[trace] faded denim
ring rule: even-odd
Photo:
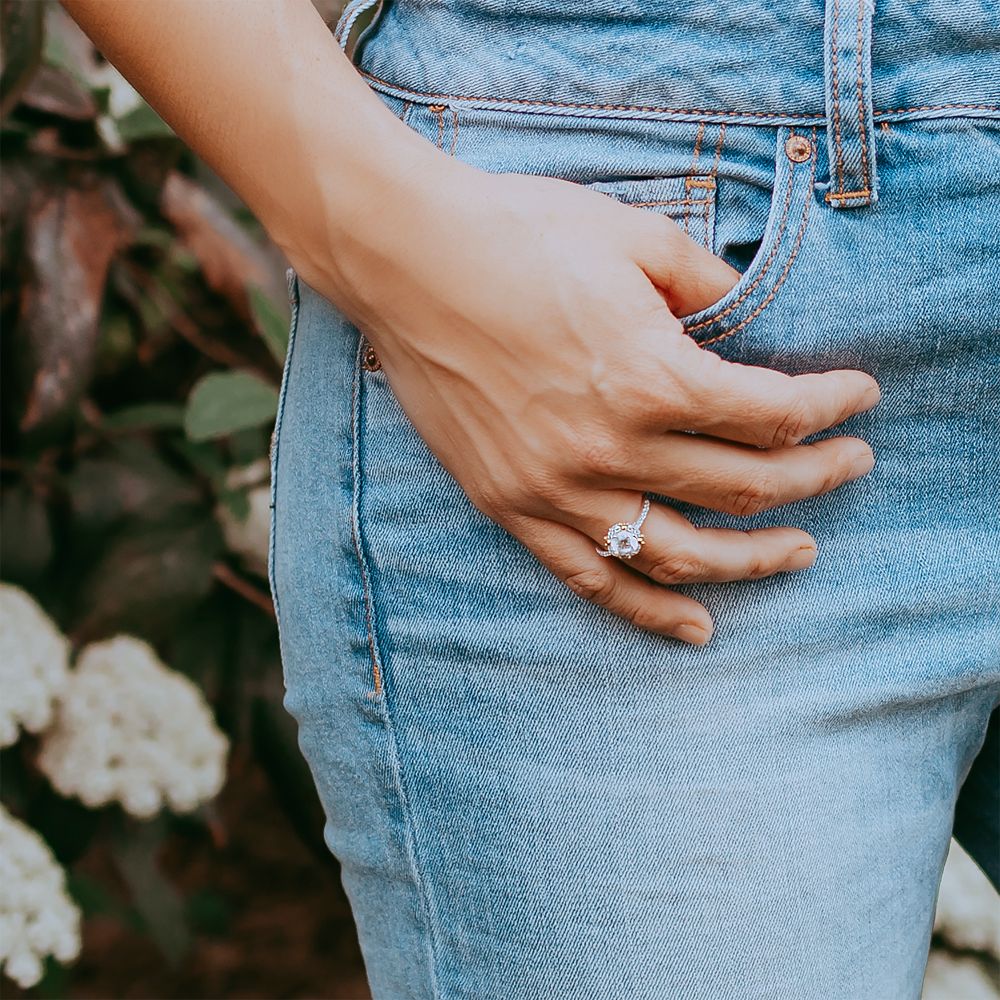
[[[622,3],[543,0],[390,1],[351,51],[359,70],[403,122],[449,154],[483,169],[561,176],[670,217],[743,274],[723,300],[684,321],[688,334],[730,360],[795,373],[853,366],[871,373],[883,387],[880,405],[812,438],[852,433],[872,443],[876,469],[829,494],[742,519],[659,498],[703,526],[797,525],[817,537],[820,555],[811,570],[759,580],[680,587],[711,609],[717,632],[703,649],[646,633],[571,594],[510,536],[476,510],[409,424],[365,339],[331,305],[290,271],[293,324],[273,452],[272,588],[278,610],[288,706],[327,815],[326,841],[341,863],[375,997],[537,1000],[914,1000],[919,996],[940,875],[952,830],[998,881],[998,756],[995,711],[1000,694],[1000,7],[988,2],[886,0],[876,11],[860,0]],[[349,5],[336,33],[345,46],[366,0]]]

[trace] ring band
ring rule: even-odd
[[[650,501],[648,497],[644,497],[641,513],[635,521],[629,522],[617,522],[608,529],[605,538],[605,548],[596,548],[597,553],[603,557],[613,557],[627,561],[639,552],[645,540],[640,529],[650,510]]]

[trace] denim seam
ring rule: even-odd
[[[688,179],[697,175],[697,165],[706,126],[705,122],[700,121],[695,141],[691,166],[688,172]],[[686,234],[690,235],[689,230],[690,205],[685,203],[685,210],[683,216],[683,229]]]
[[[300,295],[297,276],[292,266],[286,269],[286,281],[290,308],[289,331],[274,427],[272,433],[269,459],[270,469],[270,509],[268,573],[276,621],[280,622],[280,615],[275,573],[276,508],[277,494],[277,471],[280,443],[280,437],[298,323]]]
[[[699,342],[701,347],[716,343],[729,337],[743,329],[759,316],[771,303],[786,280],[800,250],[808,224],[812,199],[811,193],[815,178],[818,155],[815,149],[817,133],[813,130],[814,151],[809,184],[809,191],[805,199],[805,208],[799,229],[788,259],[780,276],[767,295],[755,309],[736,326],[714,337]]]
[[[676,118],[687,121],[714,120],[724,119],[730,124],[750,123],[776,126],[790,122],[810,122],[820,125],[826,124],[826,113],[769,112],[699,109],[681,109],[647,105],[603,104],[482,95],[462,95],[418,90],[383,79],[358,67],[357,72],[374,88],[389,94],[396,92],[422,104],[453,103],[504,105],[508,107],[496,109],[515,112],[522,108],[551,109],[552,114],[569,113],[575,110],[616,112],[628,114],[649,114]],[[879,121],[897,116],[917,114],[922,112],[969,111],[981,111],[1000,116],[1000,105],[977,103],[946,103],[876,111],[875,116]]]
[[[710,178],[714,190],[717,186],[717,177],[722,155],[726,130],[726,123],[722,122],[719,128],[719,133],[716,145]],[[707,202],[704,211],[704,244],[707,250],[712,251],[714,244],[714,226],[710,233],[709,214],[710,210]]]
[[[736,299],[723,308],[720,312],[709,316],[685,330],[689,335],[724,319],[749,298],[768,274],[779,254],[782,246],[793,194],[796,164],[789,167],[789,172],[785,195],[785,200],[773,244],[758,274]],[[814,149],[813,155],[814,159],[816,154]]]
[[[833,115],[834,145],[836,156],[836,168],[837,188],[843,191],[843,151],[841,139],[840,114],[840,103],[838,61],[839,35],[839,0],[834,0],[832,12],[831,47],[831,79],[833,94]]]
[[[363,354],[366,339],[360,335],[357,346],[352,389],[352,458],[353,480],[352,515],[352,537],[361,579],[367,644],[369,649],[373,687],[366,692],[369,698],[378,699],[383,695],[382,672],[375,628],[375,614],[370,582],[370,575],[361,534],[360,519],[361,483],[360,452],[362,373]]]
[[[873,187],[869,170],[869,165],[866,132],[867,131],[864,94],[864,61],[865,53],[864,34],[865,0],[859,0],[856,30],[856,39],[857,85],[858,89],[857,102],[858,119],[860,123],[859,133],[862,161],[862,188],[869,189]]]
[[[352,403],[354,491],[352,514],[352,532],[362,580],[366,617],[366,625],[376,687],[368,693],[371,699],[379,698],[383,707],[381,720],[386,732],[394,792],[398,798],[403,820],[403,837],[412,880],[419,899],[424,921],[429,932],[427,936],[428,968],[432,998],[440,998],[437,976],[437,946],[438,932],[433,913],[433,907],[426,883],[421,873],[416,840],[416,829],[405,779],[392,710],[391,700],[381,670],[370,572],[365,554],[360,521],[361,471],[360,450],[362,396],[364,390],[361,363],[365,342],[364,336],[359,336],[355,357]]]

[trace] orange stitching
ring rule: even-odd
[[[712,199],[707,198],[705,199],[675,199],[659,200],[639,202],[623,202],[623,204],[633,207],[648,207],[670,205],[674,205],[678,206],[685,205],[706,205],[710,203]]]
[[[382,79],[364,70],[356,69],[360,75],[377,84],[418,97],[443,100],[449,103],[460,101],[469,102],[499,102],[518,105],[595,110],[644,112],[670,114],[697,115],[709,117],[724,115],[752,118],[793,118],[820,122],[825,116],[825,112],[815,113],[790,113],[689,109],[679,109],[656,106],[577,103],[506,97],[494,97],[482,95],[465,95],[420,91]]]
[[[951,104],[916,106],[917,107],[894,109],[875,112],[878,116],[912,113],[923,111],[929,111],[951,109],[984,110],[1000,112],[1000,105],[982,104],[973,104],[955,103]]]
[[[687,189],[696,188],[714,190],[717,185],[713,177],[707,177],[703,178],[697,177],[689,177],[685,179],[685,186]]]
[[[455,109],[451,108],[453,119],[453,134],[450,152],[450,154],[453,158],[456,154],[457,143],[459,127],[459,121],[457,113]]]
[[[864,0],[857,0],[858,4],[857,34],[856,38],[857,50],[857,72],[859,131],[862,159],[862,177],[865,187],[870,186],[866,133],[866,117],[864,107],[863,52]]]
[[[706,346],[720,341],[740,331],[762,313],[774,298],[787,277],[800,249],[807,226],[812,198],[807,196],[804,215],[789,258],[777,282],[765,298],[753,312],[733,328],[712,338],[697,342],[701,346]],[[814,155],[812,170],[810,178],[810,188],[815,180],[816,159]],[[815,130],[813,134],[815,140]]]
[[[748,298],[765,277],[777,256],[780,249],[790,209],[796,165],[792,165],[789,169],[789,174],[785,202],[774,244],[760,271],[748,288],[727,307],[720,313],[711,316],[690,327],[686,327],[686,332],[690,334],[723,319],[733,311]],[[812,157],[814,165],[816,158],[815,141]]]
[[[839,0],[834,0],[832,15],[833,23],[831,35],[832,52],[831,57],[831,69],[833,96],[833,117],[837,174],[837,187],[843,190],[843,164],[840,127],[838,59],[839,25]]]
[[[703,242],[706,249],[711,251],[711,245],[710,222],[709,220],[711,199],[705,199],[703,213]]]
[[[439,149],[443,149],[443,139],[444,123],[443,114],[446,108],[442,105],[432,105],[427,109],[437,116],[438,126],[438,136],[436,145]]]
[[[845,191],[828,192],[825,196],[825,201],[830,202],[843,199],[868,197],[874,193],[869,189],[860,189],[862,190],[851,191],[843,192]]]
[[[697,132],[692,161],[689,175],[693,175],[697,168],[697,164],[705,129],[705,123],[701,121]],[[686,204],[683,219],[683,229],[685,233],[689,235],[689,205]],[[687,180],[685,184],[687,187]]]
[[[500,102],[510,104],[542,107],[616,111],[682,115],[697,115],[708,118],[727,116],[746,118],[777,118],[821,122],[826,118],[825,112],[813,113],[800,113],[780,111],[759,112],[721,109],[681,109],[658,106],[607,104],[593,104],[479,95],[446,94],[418,90],[397,84],[355,67],[358,74],[376,84],[420,98],[445,100],[449,102]],[[980,110],[1000,112],[1000,105],[951,103],[939,105],[929,105],[874,112],[877,117],[900,114],[951,109]]]

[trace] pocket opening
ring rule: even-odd
[[[686,332],[701,345],[712,344],[744,330],[767,309],[786,280],[803,242],[812,202],[818,152],[815,129],[811,134],[811,156],[803,161],[791,161],[785,153],[785,142],[796,130],[781,127],[776,134],[775,175],[764,233],[761,239],[741,245],[744,253],[751,254],[738,282],[717,302],[697,312],[680,318]],[[729,247],[731,253],[739,244]]]

